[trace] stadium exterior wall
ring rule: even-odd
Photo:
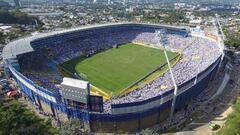
[[[30,101],[36,105],[42,104],[38,101],[40,101],[44,103],[50,107],[53,115],[54,116],[58,115],[56,111],[66,114],[69,117],[73,117],[78,118],[84,121],[89,121],[89,112],[86,110],[77,110],[73,108],[69,108],[62,102],[60,101],[62,100],[60,94],[53,93],[39,86],[27,78],[17,71],[10,65],[8,65],[8,69],[6,70],[10,71],[11,76],[15,79],[18,85],[21,89],[24,94]],[[51,100],[54,99],[56,100]]]
[[[113,110],[116,109],[121,109],[125,111],[118,111],[121,113],[115,114],[93,113],[86,110],[77,110],[73,108],[68,108],[61,100],[61,96],[57,94],[54,94],[47,90],[35,84],[30,80],[17,71],[10,65],[7,66],[12,76],[14,77],[22,91],[34,104],[39,104],[39,100],[44,103],[48,105],[51,109],[53,115],[56,116],[58,111],[63,113],[70,117],[78,118],[89,123],[92,132],[134,132],[152,126],[165,120],[169,115],[171,107],[172,102],[173,90],[167,92],[160,96],[155,97],[142,102],[131,103],[112,105]],[[185,106],[195,97],[208,87],[209,82],[215,75],[221,62],[221,56],[215,62],[197,76],[179,86],[179,90],[177,95],[175,110],[176,112]],[[145,108],[145,110],[141,110],[140,108]],[[194,80],[197,79],[197,81]]]
[[[158,96],[143,102],[131,103],[122,104],[111,106],[115,108],[119,108],[124,109],[121,114],[102,114],[90,113],[90,123],[92,131],[113,132],[113,131],[120,132],[138,131],[144,128],[152,126],[163,121],[168,118],[170,112],[172,100],[172,96],[169,97],[169,95],[173,95],[173,90],[170,90],[168,93],[162,96]],[[175,108],[175,113],[181,109],[187,105],[191,100],[199,95],[203,91],[207,88],[209,83],[217,73],[219,66],[221,62],[221,56],[215,62],[206,69],[199,74],[197,78],[196,77],[179,86],[179,91],[177,95],[176,103]],[[131,111],[139,107],[145,107],[147,106],[152,107],[146,110],[132,113]],[[139,126],[133,127],[128,126],[134,123]],[[154,102],[159,102],[158,106],[153,106]],[[167,98],[163,104],[160,100],[165,98]],[[121,125],[121,123],[125,123],[125,126]],[[195,84],[195,79],[197,80]]]
[[[9,59],[6,56],[5,63],[5,69],[7,73],[15,79],[24,94],[33,104],[38,105],[44,104],[48,106],[53,116],[57,116],[60,112],[67,115],[69,118],[72,117],[77,118],[89,123],[91,131],[96,132],[100,131],[105,132],[132,132],[139,131],[144,128],[150,127],[165,120],[169,116],[173,97],[173,90],[168,91],[161,95],[139,102],[121,104],[111,105],[112,110],[112,114],[90,112],[87,110],[81,110],[73,108],[70,108],[64,103],[60,93],[54,93],[39,86],[26,77],[21,74],[13,64],[13,63],[7,60]],[[215,75],[217,73],[219,65],[221,62],[221,55],[217,60],[206,69],[197,75],[197,76],[178,86],[178,91],[177,95],[175,108],[175,112],[185,107],[194,98],[207,88],[210,81]],[[43,44],[44,42],[37,43],[37,40],[34,41],[37,44]],[[63,36],[57,37],[61,39],[65,36]],[[9,53],[9,58],[13,58],[15,57],[10,57]],[[57,39],[51,38],[50,40]],[[45,41],[48,43],[49,41]],[[14,54],[14,56],[18,54]],[[50,36],[54,37],[53,35]]]

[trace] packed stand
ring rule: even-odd
[[[54,42],[41,46],[35,47],[35,51],[31,53],[19,56],[19,61],[21,68],[23,74],[45,88],[51,90],[58,89],[55,85],[61,83],[61,77],[56,66],[60,63],[72,59],[81,55],[90,56],[98,52],[99,51],[115,47],[123,43],[130,42],[142,43],[149,46],[160,48],[163,46],[158,46],[154,29],[147,28],[137,29],[132,28],[126,29],[112,29],[108,28],[107,30],[102,30],[98,31],[93,30],[72,39]],[[171,33],[167,35],[169,43],[166,47],[169,50],[176,51],[182,54],[182,58],[172,69],[177,85],[180,85],[196,76],[214,62],[221,54],[215,42],[206,39],[187,36],[183,33],[179,32],[180,33]],[[163,76],[159,77],[148,84],[129,93],[122,97],[111,99],[104,103],[104,109],[105,113],[111,113],[111,104],[118,104],[141,101],[160,95],[173,88],[173,81],[172,83],[170,72],[166,72]]]

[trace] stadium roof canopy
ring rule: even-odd
[[[25,38],[21,39],[11,42],[3,48],[3,52],[2,53],[3,59],[9,59],[16,58],[17,55],[33,51],[33,49],[31,45],[30,44],[30,39],[28,38]]]
[[[43,38],[50,37],[52,36],[61,34],[75,31],[79,31],[79,30],[92,28],[96,27],[107,26],[111,26],[125,24],[141,24],[146,25],[159,26],[171,28],[181,28],[183,29],[187,27],[179,27],[163,25],[152,24],[136,23],[131,23],[127,22],[125,23],[113,23],[107,24],[91,25],[74,28],[69,29],[65,30],[61,30],[52,32],[44,33],[33,35],[23,38],[13,41],[6,45],[3,49],[2,56],[4,60],[8,59],[12,59],[17,58],[17,54],[18,55],[34,51],[34,49],[31,45],[31,42],[35,40],[37,40]]]

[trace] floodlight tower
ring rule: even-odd
[[[215,14],[216,18],[214,24],[215,22],[215,26],[217,30],[220,31],[220,35],[219,32],[217,32],[218,37],[219,37],[218,41],[219,47],[222,53],[222,59],[223,61],[224,53],[224,49],[225,47],[224,42],[225,38],[226,40],[225,35],[223,31],[222,26],[219,21],[219,15],[217,14]],[[217,22],[217,26],[216,24]]]
[[[219,19],[220,21],[219,15],[217,14],[215,14],[216,18],[216,21],[220,30],[221,35],[223,40],[225,40],[225,36],[221,25]]]
[[[168,56],[166,51],[166,47],[168,44],[168,40],[166,35],[166,31],[165,29],[161,29],[161,30],[156,31],[156,35],[158,39],[157,41],[157,45],[159,46],[163,46],[164,50],[165,57],[167,62],[168,66],[171,76],[174,86],[174,95],[171,108],[170,117],[170,119],[173,115],[175,106],[175,103],[177,95],[177,90],[178,90],[176,82],[172,71]]]

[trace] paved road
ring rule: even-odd
[[[235,84],[236,85],[232,86],[228,83],[224,82],[222,84],[226,83],[225,86],[226,86],[223,90],[223,85],[220,86],[217,93],[213,95],[213,100],[206,105],[204,105],[204,108],[205,112],[195,120],[191,123],[186,126],[182,131],[174,133],[174,135],[212,135],[218,131],[213,131],[208,128],[208,123],[211,121],[221,126],[222,127],[225,123],[227,116],[233,111],[232,106],[233,101],[236,99],[240,90],[239,88],[240,78],[240,71],[236,66],[235,69],[231,75],[231,79],[235,80]],[[224,76],[227,78],[223,79],[224,81],[229,80],[227,76]]]

